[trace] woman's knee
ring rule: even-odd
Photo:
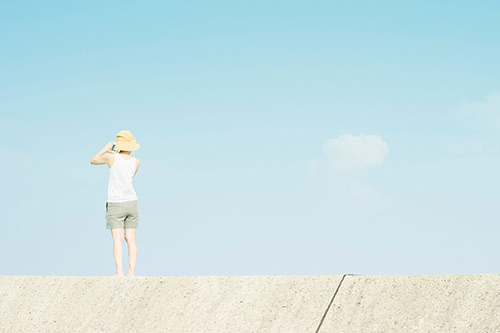
[[[127,229],[125,229],[125,240],[127,243],[131,242],[135,242],[135,233],[129,232],[131,233],[127,232]]]

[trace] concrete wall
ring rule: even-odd
[[[446,275],[424,276],[347,276],[343,282],[333,302],[321,327],[320,332],[464,332],[470,333],[481,332],[500,332],[500,274],[486,274],[484,275]]]
[[[485,275],[423,276],[313,276],[157,277],[114,278],[110,277],[78,277],[6,276],[0,277],[0,332],[318,332],[500,332],[500,274]]]
[[[144,277],[124,278],[102,277],[47,277],[5,276],[0,278],[0,331],[7,332],[201,332],[314,332],[342,276],[299,276],[295,277],[279,276],[229,277]]]

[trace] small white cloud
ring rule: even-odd
[[[318,160],[311,162],[313,168],[317,167],[326,166],[334,170],[364,169],[381,165],[384,161],[389,151],[387,143],[378,135],[369,135],[363,134],[355,136],[349,134],[340,136],[334,139],[329,139],[323,146],[323,156]]]
[[[496,130],[500,129],[500,92],[486,96],[484,100],[473,102],[467,102],[461,103],[458,107],[458,114],[466,121],[469,126],[482,129],[492,128],[492,129]]]
[[[329,139],[323,146],[323,153],[321,157],[315,160],[309,162],[309,166],[311,178],[319,186],[323,188],[327,187],[329,195],[334,195],[336,202],[340,198],[344,198],[348,200],[356,200],[354,206],[358,207],[373,203],[377,204],[387,200],[387,196],[369,184],[365,176],[368,169],[382,165],[388,153],[389,149],[387,143],[378,135],[371,135],[361,134],[357,136],[347,134],[333,139]]]

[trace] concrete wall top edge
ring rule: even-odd
[[[494,276],[500,274],[500,273],[485,273],[463,274],[420,274],[416,275],[404,274],[381,274],[369,275],[350,273],[342,274],[320,275],[181,275],[159,276],[146,276],[122,277],[120,278],[129,279],[154,278],[234,278],[288,278],[292,277],[297,278],[309,278],[332,277],[352,276],[369,278],[382,277],[414,277],[418,278],[433,277],[467,277]],[[0,278],[11,277],[24,277],[59,278],[110,278],[117,279],[117,277],[108,276],[82,275],[0,275]]]

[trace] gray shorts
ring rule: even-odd
[[[138,211],[138,199],[133,201],[121,202],[106,202],[106,222],[107,220],[106,229],[127,228],[137,228],[139,220]]]

